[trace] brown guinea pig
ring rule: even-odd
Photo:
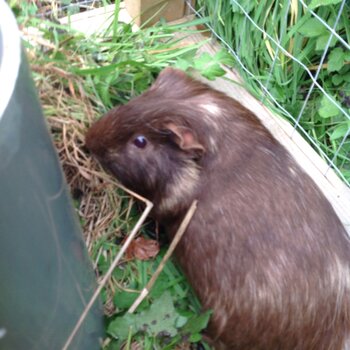
[[[86,138],[86,145],[106,168],[126,186],[154,202],[153,216],[165,226],[170,237],[174,234],[191,202],[198,198],[198,208],[176,251],[176,257],[205,308],[214,310],[206,334],[217,348],[244,350],[342,350],[350,348],[350,244],[346,231],[329,203],[311,179],[254,115],[236,101],[175,69],[166,68],[148,91],[123,106],[116,107],[91,127]]]

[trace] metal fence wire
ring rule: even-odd
[[[209,16],[208,26],[212,33],[227,49],[236,61],[238,69],[245,80],[262,102],[287,118],[295,126],[293,131],[298,130],[329,165],[324,176],[332,167],[349,187],[350,185],[350,18],[350,3],[346,0],[314,0],[310,1],[296,0],[275,1],[271,0],[251,1],[224,0],[220,1],[198,0],[195,9],[189,0],[185,0],[187,5],[196,16],[201,17]],[[311,61],[310,57],[317,51],[318,62]],[[284,97],[288,91],[292,98],[288,99]],[[260,55],[270,56],[268,60]],[[251,51],[247,53],[246,45]],[[283,75],[280,71],[288,73]],[[265,65],[261,66],[262,60]]]

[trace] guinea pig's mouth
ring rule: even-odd
[[[99,157],[97,156],[96,158],[102,167],[107,173],[116,177],[118,177],[119,172],[118,165],[110,159],[106,159],[106,157]]]
[[[116,176],[112,170],[113,167],[116,167],[115,163],[112,157],[107,153],[109,152],[105,152],[102,154],[97,154],[94,152],[85,144],[82,148],[83,151],[88,155],[90,155],[101,165],[105,172],[110,174],[111,175]]]
[[[124,186],[129,187],[128,181],[127,180],[128,178],[125,173],[125,167],[121,164],[119,164],[117,154],[114,152],[106,152],[106,154],[102,157],[96,157],[104,170],[110,175],[116,178],[119,182],[123,184]]]

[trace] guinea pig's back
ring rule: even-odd
[[[198,209],[177,251],[177,256],[205,308],[211,308],[214,312],[207,333],[228,349],[257,349],[310,350],[343,349],[344,339],[350,335],[350,245],[346,232],[331,206],[312,180],[299,167],[281,145],[277,144],[269,148],[260,147],[237,168],[209,173],[199,197]]]

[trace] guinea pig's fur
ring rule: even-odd
[[[346,231],[331,206],[314,183],[289,154],[274,138],[253,113],[236,101],[175,69],[166,68],[148,91],[123,106],[116,107],[91,127],[87,134],[86,145],[106,168],[126,186],[154,202],[153,216],[167,229],[167,233],[172,237],[192,201],[198,198],[198,208],[176,251],[176,257],[205,309],[213,309],[213,314],[206,333],[217,348],[235,350],[331,350],[350,349],[350,244]]]

